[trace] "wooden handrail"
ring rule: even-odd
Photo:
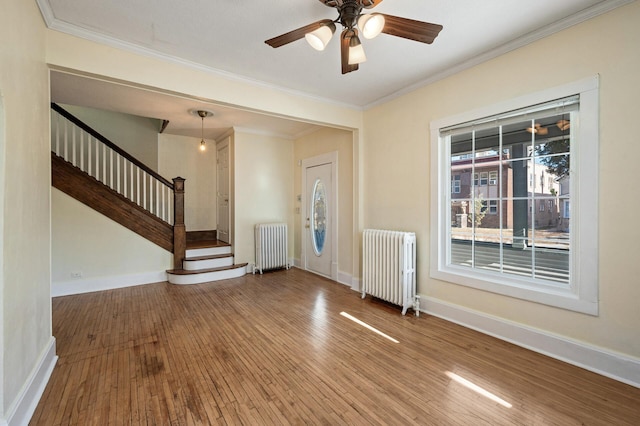
[[[116,152],[120,155],[125,158],[145,172],[169,188],[174,189],[173,183],[169,181],[125,151],[73,115],[55,103],[51,103],[51,108],[67,119]]]

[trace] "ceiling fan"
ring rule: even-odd
[[[337,20],[324,19],[310,24],[265,41],[269,45],[276,48],[305,37],[311,46],[318,50],[324,50],[336,29],[335,23],[339,22],[344,28],[340,36],[342,75],[359,69],[359,63],[365,62],[366,58],[358,35],[360,30],[362,36],[368,39],[373,38],[382,32],[387,34],[421,42],[431,44],[442,29],[442,25],[434,24],[380,13],[362,14],[362,9],[370,9],[378,5],[383,0],[320,0],[325,6],[336,8],[339,14]]]

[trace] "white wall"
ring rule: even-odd
[[[294,216],[293,171],[293,141],[271,136],[259,135],[235,131],[234,140],[234,182],[235,225],[234,248],[236,263],[248,262],[255,263],[254,227],[256,223],[283,222],[288,223],[289,257],[293,254],[293,221]]]
[[[216,153],[214,141],[206,140],[207,151],[200,151],[200,139],[196,138],[163,134],[159,134],[158,139],[158,173],[169,181],[178,176],[185,178],[185,223],[187,231],[215,230],[217,225],[216,200]]]
[[[138,284],[166,281],[166,270],[171,268],[173,264],[172,254],[55,188],[51,188],[52,254],[52,292],[54,296],[87,292]]]
[[[60,106],[81,120],[116,145],[153,170],[158,172],[158,135],[160,128],[160,120],[91,108],[61,104]]]
[[[545,333],[640,360],[640,311],[638,307],[640,266],[637,244],[640,239],[640,227],[636,226],[640,209],[640,198],[628,183],[636,181],[637,162],[640,152],[634,118],[640,96],[640,56],[637,49],[640,44],[640,1],[628,5],[406,95],[365,112],[365,223],[366,227],[401,228],[417,232],[419,292],[426,301],[457,307]],[[435,280],[429,277],[430,239],[430,152],[429,125],[432,120],[450,116],[519,96],[590,77],[600,73],[600,168],[591,172],[600,174],[599,221],[599,258],[600,314],[596,317],[568,311]]]
[[[38,387],[48,374],[44,373],[43,363],[55,361],[55,344],[51,328],[50,273],[50,228],[49,213],[50,197],[49,94],[47,69],[45,65],[45,29],[36,3],[32,1],[10,0],[3,2],[0,17],[0,38],[2,45],[0,52],[0,92],[4,106],[4,126],[0,128],[4,162],[0,172],[3,226],[0,256],[2,257],[0,276],[0,345],[2,352],[0,371],[0,424],[24,412],[24,406],[19,403],[33,383]]]
[[[302,191],[302,168],[297,165],[299,161],[319,155],[335,151],[338,153],[338,269],[340,281],[352,285],[353,255],[354,230],[353,223],[353,132],[344,130],[329,128],[324,128],[296,140],[294,146],[294,187],[295,207],[301,207],[301,203],[297,201],[297,197]],[[294,219],[294,258],[301,261],[302,219],[300,214],[296,213]]]

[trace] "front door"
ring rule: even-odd
[[[304,214],[305,254],[305,269],[332,279],[332,270],[334,229],[333,206],[334,201],[333,170],[332,163],[305,166],[305,205]]]
[[[226,243],[230,243],[229,230],[230,224],[229,191],[230,193],[229,184],[229,145],[227,141],[217,145],[217,189],[216,193],[217,213],[217,239]]]

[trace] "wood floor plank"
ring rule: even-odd
[[[385,424],[499,425],[555,424],[562,425],[640,425],[640,390],[431,316],[401,316],[400,308],[369,298],[362,300],[357,293],[341,285],[294,268],[287,270],[200,285],[180,286],[162,283],[53,299],[53,332],[56,337],[59,360],[32,419],[31,425],[128,425]],[[451,378],[452,372],[511,404],[508,408],[465,387]],[[400,342],[394,343],[343,316],[343,311]]]

